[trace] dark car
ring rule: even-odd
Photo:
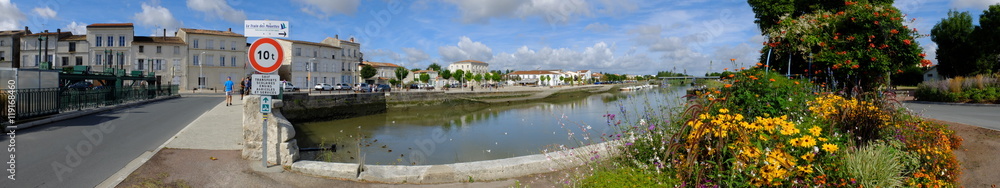
[[[81,91],[86,90],[92,87],[94,85],[90,82],[82,81],[80,81],[67,86],[67,88],[72,89],[79,90]]]
[[[376,92],[389,92],[391,91],[391,87],[389,85],[383,84],[381,84],[376,86]]]

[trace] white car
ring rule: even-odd
[[[323,83],[318,83],[320,84],[316,84],[314,87],[315,90],[333,90],[334,86],[333,86],[329,84]]]
[[[337,83],[339,84],[335,84],[334,87],[335,90],[347,90],[351,89],[351,86],[347,84],[341,83]]]
[[[285,82],[282,86],[282,89],[285,91],[298,91],[299,89],[299,88],[290,83]]]

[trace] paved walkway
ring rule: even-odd
[[[164,146],[168,148],[189,149],[226,150],[241,150],[243,137],[242,122],[242,109],[243,101],[239,100],[239,96],[234,96],[233,105],[228,107],[223,99],[210,110],[196,119]]]

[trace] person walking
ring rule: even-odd
[[[239,99],[243,100],[245,93],[246,95],[247,87],[247,78],[243,78],[240,83],[241,91],[240,89],[241,98]]]
[[[231,100],[232,102],[232,95],[233,91],[234,83],[231,79],[231,77],[227,77],[227,81],[224,83],[226,96],[226,100],[227,106],[228,106],[232,105]]]

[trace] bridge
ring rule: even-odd
[[[675,79],[718,79],[721,77],[717,76],[704,76],[700,77],[658,77],[658,78],[666,80]]]

